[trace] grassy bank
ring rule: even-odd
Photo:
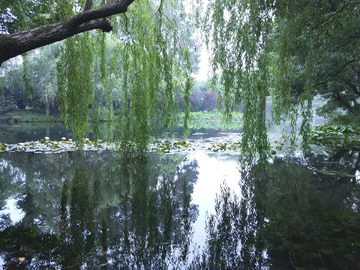
[[[238,112],[233,112],[230,121],[225,121],[222,113],[218,111],[212,111],[208,112],[190,112],[190,118],[187,126],[191,129],[198,129],[202,128],[213,129],[240,129],[242,126],[242,113]],[[179,116],[180,123],[182,123],[184,118],[184,113],[180,113]]]
[[[190,120],[193,121],[216,121],[223,122],[224,118],[224,116],[222,112],[218,111],[212,111],[208,112],[190,112]],[[241,122],[242,120],[242,113],[238,112],[233,112],[231,121],[234,122]],[[184,118],[184,113],[180,113],[179,116],[180,120],[183,120]]]

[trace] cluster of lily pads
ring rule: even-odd
[[[61,141],[57,140],[53,141],[46,137],[44,139],[37,141],[32,141],[23,143],[11,144],[0,143],[0,152],[26,152],[43,153],[47,154],[78,150],[76,143],[70,139],[67,139],[63,137]],[[184,141],[176,141],[172,142],[168,141],[161,141],[155,142],[149,146],[148,151],[150,152],[165,153],[172,153],[188,151],[201,150],[216,152],[225,152],[239,150],[241,145],[240,142],[220,142],[208,145],[196,144],[192,144],[188,140]],[[122,143],[120,142],[105,142],[99,139],[96,143],[84,138],[82,149],[85,151],[96,150],[119,150],[124,149],[125,146],[128,151],[137,152],[137,145],[133,142]],[[277,150],[281,150],[284,144],[279,141],[274,141],[277,145],[273,148]],[[272,149],[271,154],[275,155],[276,151]]]
[[[66,140],[64,136],[61,141],[56,140],[54,141],[50,140],[47,136],[45,138],[38,141],[33,141],[21,143],[14,144],[10,144],[0,143],[0,152],[23,152],[46,153],[63,152],[70,151],[74,151],[78,149],[75,142],[71,139]],[[98,140],[96,144],[93,142],[91,142],[88,138],[84,139],[83,150],[108,150],[115,149],[115,143],[109,143]]]
[[[70,151],[74,151],[78,149],[75,142],[71,139],[65,140],[67,139],[63,137],[61,141],[56,140],[54,141],[50,140],[47,136],[43,139],[38,141],[32,141],[23,143],[11,144],[0,143],[0,152],[26,152],[45,153],[49,153]],[[158,152],[167,153],[174,152],[173,150],[183,151],[186,150],[195,150],[195,148],[191,148],[189,141],[181,141],[183,142],[175,141],[176,142],[161,141],[161,142],[154,144],[149,147],[149,151],[154,152]],[[125,147],[125,144],[120,142],[105,142],[99,139],[96,143],[91,141],[87,138],[85,138],[83,144],[83,150],[87,151],[90,150],[118,150]],[[136,152],[136,144],[132,142],[127,142],[126,145],[126,149],[132,149]]]
[[[174,151],[178,150],[177,151],[183,150],[181,151],[190,150],[195,150],[195,148],[191,147],[190,146],[190,142],[188,141],[175,141],[172,143],[168,141],[161,141],[161,142],[156,144],[150,148],[150,150],[155,152],[170,153],[170,151],[174,150]]]
[[[282,141],[278,141],[276,140],[273,142],[277,145],[275,145],[275,149],[272,149],[271,152],[272,155],[276,155],[278,153],[275,151],[280,151],[283,149],[284,143]],[[270,143],[268,143],[268,146],[270,146]]]
[[[212,145],[211,147],[208,147],[208,150],[210,150],[214,152],[230,150],[235,150],[239,148],[240,146],[240,142],[220,142],[220,143]]]

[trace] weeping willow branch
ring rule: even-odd
[[[32,21],[35,21],[32,15],[28,12],[26,8],[24,8],[24,4],[22,0],[20,0],[20,5],[25,15],[29,17]]]

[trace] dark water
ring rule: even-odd
[[[21,142],[30,141],[34,141],[43,139],[46,137],[52,138],[52,140],[61,140],[62,137],[71,138],[71,132],[69,132],[63,124],[59,123],[54,123],[50,124],[46,123],[39,123],[33,122],[35,123],[21,123],[17,125],[12,125],[0,123],[0,142],[9,144],[13,144]]]
[[[0,142],[8,144],[13,144],[21,142],[41,140],[48,136],[51,140],[56,140],[60,141],[63,137],[70,139],[73,135],[71,130],[67,129],[65,125],[61,123],[39,123],[36,122],[32,123],[21,123],[14,125],[0,123]],[[209,129],[202,128],[198,129],[190,129],[187,138],[192,139],[206,138],[219,137],[223,136],[223,130],[219,129]],[[163,134],[161,130],[159,130],[159,135],[170,138],[175,137],[181,138],[183,133],[183,129],[179,127],[174,130],[174,132],[170,132]],[[106,140],[107,132],[107,123],[101,123],[101,127],[100,129],[102,133],[100,135],[101,139]],[[89,131],[89,139],[93,141],[93,134]],[[239,130],[226,131],[231,132],[238,133]],[[116,135],[116,129],[113,135]]]
[[[74,152],[56,154],[4,153],[0,155],[0,268],[9,269],[360,269],[360,147],[330,148],[315,146],[308,153],[275,157],[265,164],[241,164],[236,155],[225,154],[211,154],[200,151],[184,154],[170,154],[125,155],[115,152],[85,152],[81,155]]]

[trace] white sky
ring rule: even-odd
[[[201,48],[200,57],[199,70],[198,74],[194,76],[196,80],[206,80],[208,79],[209,65],[209,53],[206,48],[206,46],[204,46]]]

